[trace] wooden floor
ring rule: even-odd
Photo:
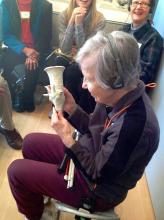
[[[11,162],[17,158],[22,158],[21,151],[16,151],[7,146],[4,137],[0,134],[0,220],[24,220],[24,216],[18,213],[16,205],[9,188],[6,172],[8,167]],[[126,200],[120,205],[116,207],[116,211],[122,220],[155,220],[154,214],[151,203],[148,190],[147,188],[147,184],[145,176],[140,180],[135,189],[131,190],[128,195]],[[23,137],[27,134],[31,132],[37,131],[42,132],[47,132],[54,133],[50,125],[50,121],[47,116],[49,110],[51,105],[47,102],[37,105],[35,113],[17,113],[13,112],[13,117],[17,128],[20,132]],[[72,220],[74,216],[63,214],[61,220]]]

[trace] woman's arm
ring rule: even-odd
[[[21,42],[18,38],[11,33],[11,29],[9,20],[10,18],[12,19],[9,14],[8,11],[3,2],[2,3],[2,12],[3,10],[2,15],[2,40],[4,41],[5,45],[12,49],[14,51],[18,54],[21,54],[24,47],[25,49],[26,45]]]
[[[88,13],[88,15],[84,21],[83,23],[76,24],[75,27],[75,40],[77,49],[80,49],[87,39],[95,35],[99,30],[103,30],[103,29],[105,26],[105,19],[103,15],[101,14],[99,14],[99,19],[96,26],[95,26],[94,30],[91,31],[93,32],[86,32],[87,29],[83,27],[85,26],[90,22],[89,20],[90,16]]]
[[[71,54],[71,52],[73,45],[74,28],[74,25],[70,23],[70,24],[67,25],[66,21],[66,17],[65,12],[62,12],[59,16],[58,25],[59,23],[59,41],[60,49],[61,49],[63,53],[70,54]]]
[[[140,78],[145,84],[153,82],[156,78],[158,72],[158,68],[159,66],[163,48],[163,40],[161,36],[157,33],[156,32],[144,43],[143,43],[140,49],[141,63],[141,74]]]

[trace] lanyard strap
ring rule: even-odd
[[[127,106],[123,108],[112,116],[110,119],[108,116],[104,124],[104,129],[108,128],[108,126],[109,128],[112,123],[113,119],[118,118],[120,116],[125,112],[126,112],[126,110],[132,105],[131,104],[127,105]]]

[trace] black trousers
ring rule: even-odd
[[[3,59],[2,64],[4,71],[3,75],[6,80],[7,80],[9,87],[13,105],[14,103],[17,95],[16,92],[16,87],[15,89],[12,85],[12,80],[11,74],[15,67],[20,64],[24,65],[26,57],[22,54],[23,55],[19,55],[10,49],[5,49],[5,51],[3,55]],[[23,88],[21,94],[23,103],[19,103],[22,105],[26,104],[26,105],[30,104],[29,105],[34,103],[34,94],[37,82],[39,68],[34,71],[32,71],[26,70],[26,74]]]

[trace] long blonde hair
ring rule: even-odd
[[[96,26],[98,22],[101,15],[101,13],[97,11],[96,4],[96,0],[92,0],[91,4],[89,9],[91,13],[91,18],[89,26],[89,31],[92,32]],[[76,0],[70,0],[69,3],[68,7],[65,12],[66,14],[67,20],[66,18],[67,23],[68,23],[71,17],[72,13],[74,9],[75,8],[77,7],[76,2]]]

